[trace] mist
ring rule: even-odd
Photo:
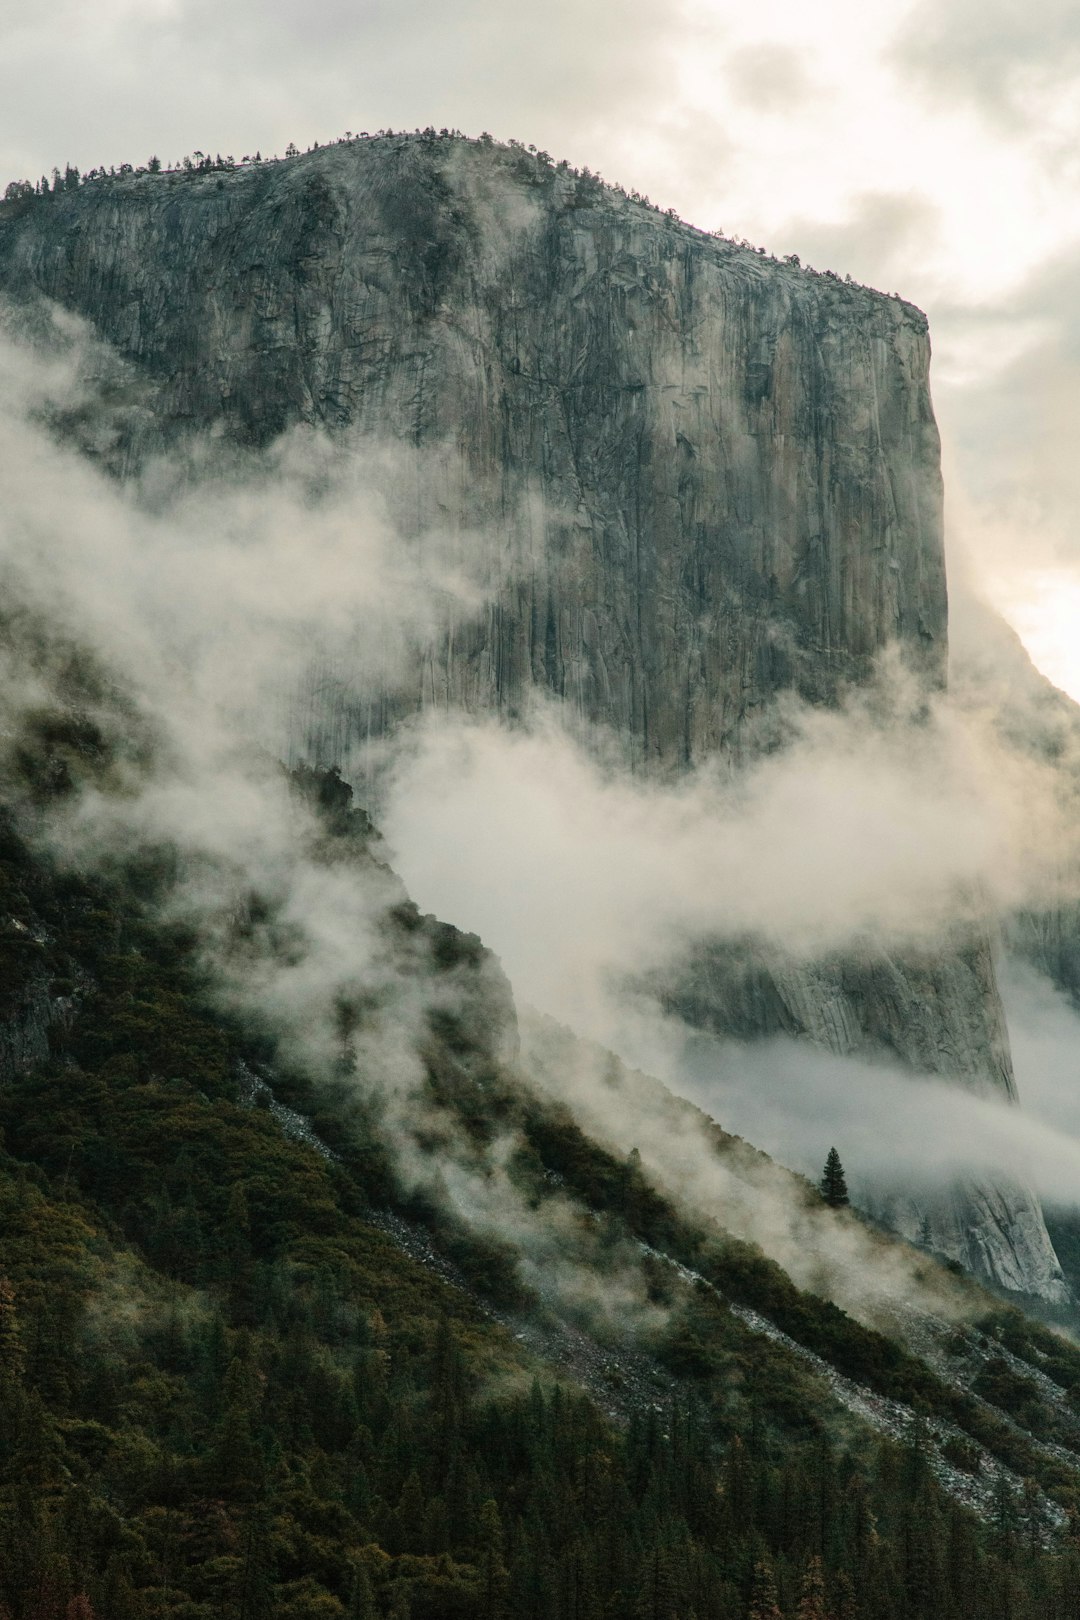
[[[387,950],[382,921],[406,892],[387,866],[314,858],[311,814],[289,794],[278,764],[295,744],[295,700],[313,666],[335,668],[358,692],[407,685],[419,653],[487,601],[489,536],[438,520],[403,523],[395,488],[404,478],[397,449],[294,431],[263,452],[242,455],[208,440],[153,457],[122,483],[65,437],[65,422],[93,410],[95,375],[109,359],[76,321],[52,318],[44,355],[8,336],[0,340],[0,450],[12,472],[0,533],[7,610],[30,614],[98,659],[118,702],[101,704],[105,727],[144,735],[145,747],[118,751],[119,772],[49,811],[35,833],[58,857],[84,866],[167,844],[179,859],[168,911],[196,926],[221,1004],[259,1015],[285,1061],[340,1077],[343,1058],[377,1090],[405,1186],[438,1184],[439,1196],[473,1227],[518,1243],[529,1274],[611,1320],[649,1319],[649,1304],[629,1252],[598,1291],[586,1234],[574,1209],[531,1211],[512,1183],[507,1142],[481,1152],[424,1100],[423,1040],[430,1012],[463,992]],[[873,684],[833,712],[784,703],[763,730],[787,740],[735,775],[722,763],[673,784],[628,778],[613,739],[571,735],[555,705],[538,701],[516,727],[429,712],[350,763],[372,783],[392,864],[420,905],[479,935],[500,957],[518,996],[647,1069],[738,1133],[811,1175],[835,1141],[859,1191],[886,1166],[930,1187],[966,1172],[1004,1168],[1059,1199],[1075,1178],[1078,1153],[1066,1120],[1005,1109],[932,1080],[778,1041],[745,1048],[692,1035],[627,986],[674,963],[701,938],[748,939],[806,962],[834,950],[932,945],[1041,897],[1075,856],[1075,833],[1051,771],[1009,751],[977,714],[923,690],[891,653]],[[897,1256],[884,1286],[878,1249],[844,1229],[813,1225],[782,1184],[733,1182],[690,1127],[679,1150],[639,1112],[606,1119],[602,1092],[573,1064],[566,1099],[620,1149],[647,1152],[656,1173],[848,1307],[917,1288],[917,1261]],[[50,697],[49,674],[10,662],[3,700],[6,733]],[[342,1050],[340,1007],[360,998],[379,1011]],[[247,918],[245,950],[236,951],[236,918]],[[424,1141],[440,1141],[437,1167]]]
[[[1003,1172],[1033,1188],[1049,1204],[1080,1203],[1080,1016],[1044,978],[1022,964],[1010,962],[1003,981],[1021,1106],[965,1090],[955,1083],[890,1064],[828,1053],[799,1040],[780,1038],[748,1043],[720,1039],[643,1008],[623,1007],[620,1030],[613,1026],[608,1037],[626,1061],[659,1077],[677,1093],[692,1100],[730,1132],[762,1148],[782,1164],[817,1181],[829,1146],[839,1150],[855,1202],[872,1213],[885,1209],[882,1192],[902,1190],[916,1202],[957,1179]]]
[[[429,1092],[424,1056],[439,1011],[480,1023],[495,1062],[511,1061],[513,1007],[497,969],[445,970],[387,921],[408,895],[375,849],[329,848],[314,809],[292,792],[279,762],[289,753],[296,696],[313,664],[338,666],[361,688],[391,689],[408,678],[421,649],[484,601],[485,536],[400,521],[400,485],[412,490],[439,466],[404,469],[395,446],[331,443],[318,435],[294,431],[259,455],[241,456],[201,442],[155,458],[122,484],[67,441],[66,424],[94,403],[94,372],[114,362],[79,323],[45,314],[45,352],[0,337],[0,453],[13,471],[0,526],[5,681],[0,699],[0,772],[20,804],[14,761],[27,719],[44,710],[88,707],[112,750],[109,772],[85,774],[74,793],[22,810],[22,830],[41,850],[79,870],[115,870],[130,857],[167,851],[173,875],[160,905],[164,919],[194,928],[213,1000],[270,1035],[277,1062],[365,1097],[391,1150],[398,1185],[518,1253],[523,1284],[606,1334],[657,1326],[665,1314],[650,1302],[635,1246],[616,1252],[568,1197],[550,1196],[538,1216],[512,1180],[513,1134],[480,1144]]]
[[[788,747],[732,777],[719,769],[699,772],[673,786],[632,780],[566,734],[550,707],[539,707],[527,732],[477,722],[421,723],[398,753],[380,813],[398,870],[424,904],[478,932],[500,957],[520,998],[693,1100],[724,1127],[816,1181],[829,1146],[838,1146],[858,1204],[892,1221],[902,1200],[912,1231],[934,1198],[964,1179],[1029,1186],[1051,1204],[1080,1199],[1080,1016],[1046,980],[1014,960],[1005,964],[1004,988],[1020,1108],[972,1078],[970,1086],[869,1055],[840,1056],[799,1039],[723,1041],[668,1015],[648,992],[650,976],[668,973],[703,941],[725,940],[795,963],[846,950],[860,954],[962,943],[968,930],[994,933],[1018,906],[1058,905],[1074,894],[1076,863],[1072,778],[1060,749],[1038,752],[1064,721],[1038,690],[1028,707],[1012,675],[1019,648],[1007,637],[985,652],[1011,691],[1008,719],[1025,733],[1024,747],[1003,737],[993,686],[964,680],[955,699],[938,696],[920,706],[902,669],[886,659],[876,689],[854,695],[840,713],[787,710]]]
[[[539,707],[528,730],[511,731],[494,723],[428,719],[398,749],[379,815],[403,877],[425,903],[479,932],[496,949],[521,995],[542,1009],[597,1036],[612,983],[672,960],[697,938],[753,939],[806,962],[845,947],[896,948],[938,941],[1055,893],[1076,852],[1076,834],[1052,769],[1004,747],[983,718],[939,698],[929,705],[897,661],[886,658],[875,688],[853,694],[841,712],[786,707],[787,745],[733,775],[721,764],[689,774],[674,785],[643,783],[613,769],[567,734],[550,707]]]

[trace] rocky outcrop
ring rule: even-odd
[[[49,995],[46,982],[35,981],[22,987],[20,995],[7,1001],[0,1019],[0,1085],[47,1060],[50,1053],[50,1033],[57,1024],[64,1022],[65,1006]]]
[[[302,718],[315,757],[340,758],[354,742],[427,705],[518,716],[537,689],[561,702],[568,724],[606,727],[634,770],[671,775],[721,751],[736,761],[769,740],[769,704],[782,691],[828,705],[892,643],[933,683],[946,678],[946,612],[938,438],[929,395],[927,322],[912,306],[705,234],[524,149],[419,136],[362,140],[235,172],[123,177],[0,208],[0,289],[23,301],[42,294],[87,317],[129,368],[114,396],[113,435],[93,445],[121,470],[194,432],[258,447],[297,423],[395,446],[391,495],[405,537],[437,522],[484,580],[486,607],[440,626],[391,689],[355,691],[344,671],[320,671]],[[738,996],[727,982],[701,1001],[712,957],[703,960],[684,993],[711,1026],[765,1034],[776,1022],[840,1051],[876,1045],[916,1066],[1010,1092],[1008,1046],[986,943],[977,939],[924,960],[875,959],[803,969],[747,957]],[[1043,1288],[1051,1247],[1041,1267],[1020,1261],[976,1197],[944,1246],[1006,1285]],[[1032,1232],[1042,1227],[1037,1205],[1026,1198]]]
[[[488,611],[420,659],[403,701],[515,712],[536,684],[560,696],[574,713],[613,728],[635,766],[677,767],[739,742],[745,723],[780,689],[827,701],[894,639],[939,675],[944,672],[946,620],[937,435],[927,385],[929,347],[924,316],[903,302],[767,260],[524,153],[460,141],[398,138],[360,142],[225,175],[131,177],[16,206],[0,219],[0,287],[19,295],[36,290],[86,315],[153,389],[127,423],[126,455],[194,429],[223,425],[241,442],[262,443],[298,422],[395,441],[411,451],[394,466],[402,519],[432,513],[486,538],[497,579]],[[371,723],[360,704],[340,728]]]
[[[918,1073],[944,1075],[986,1094],[1016,1097],[1008,1034],[987,939],[971,935],[940,950],[908,951],[901,957],[869,949],[808,964],[796,963],[753,942],[696,949],[681,966],[676,982],[659,990],[667,1006],[695,1025],[744,1040],[767,1035],[803,1036],[843,1057],[887,1053]]]
[[[656,988],[664,1004],[692,1024],[744,1040],[770,1035],[798,1036],[842,1057],[892,1058],[916,1073],[936,1075],[984,1095],[1017,1098],[1006,1020],[987,938],[970,935],[936,951],[907,952],[902,958],[871,950],[808,964],[786,960],[752,942],[699,949],[686,958],[676,979]],[[935,1250],[1006,1289],[1062,1303],[1069,1294],[1033,1189],[1003,1175],[993,1182],[968,1177],[934,1198],[909,1196],[901,1183],[876,1186],[876,1212],[912,1241],[932,1240]]]

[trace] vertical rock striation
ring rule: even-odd
[[[635,766],[678,768],[738,742],[747,719],[781,689],[826,702],[894,639],[941,678],[947,649],[938,441],[927,383],[929,352],[925,318],[908,304],[764,259],[527,155],[475,144],[398,138],[325,149],[293,161],[219,176],[134,177],[23,205],[0,223],[0,285],[17,294],[34,289],[84,314],[153,386],[152,419],[131,425],[135,448],[219,423],[241,442],[264,443],[296,422],[393,441],[411,451],[396,466],[401,510],[483,528],[502,586],[485,615],[421,661],[404,700],[514,713],[536,684],[556,694],[585,719],[612,727]]]
[[[0,288],[17,300],[42,294],[85,316],[127,362],[129,403],[105,452],[122,471],[151,452],[209,430],[254,447],[299,424],[394,446],[394,499],[404,534],[439,523],[486,578],[487,606],[462,622],[443,623],[392,690],[359,690],[321,676],[304,722],[313,749],[327,758],[425,705],[517,716],[537,689],[560,700],[570,723],[608,728],[634,770],[672,775],[722,751],[736,761],[753,747],[772,699],[786,690],[828,705],[892,643],[933,683],[945,681],[947,620],[938,439],[929,393],[927,322],[914,307],[709,236],[523,149],[418,136],[354,142],[224,174],[131,176],[0,208]],[[747,959],[734,974],[706,952],[684,990],[684,1006],[705,1024],[743,1034],[783,1027],[841,1052],[882,1048],[915,1066],[1011,1096],[1009,1049],[986,941],[974,939],[921,961],[878,958],[804,968]],[[1006,1286],[1055,1295],[1061,1278],[1032,1195],[1012,1190],[1006,1218],[987,1189],[962,1197],[938,1234],[942,1246]]]

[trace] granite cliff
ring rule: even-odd
[[[929,342],[924,316],[909,305],[708,235],[524,148],[425,136],[365,139],[238,170],[106,178],[0,209],[0,290],[18,303],[44,296],[85,317],[122,359],[123,375],[111,378],[110,432],[89,445],[122,475],[156,452],[208,434],[254,448],[303,423],[342,439],[396,445],[394,503],[405,529],[440,522],[483,569],[487,606],[439,626],[392,689],[357,689],[346,670],[320,671],[299,722],[308,751],[327,760],[424,705],[519,716],[536,689],[560,700],[569,723],[607,727],[634,771],[670,775],[722,752],[736,764],[768,737],[769,704],[781,692],[829,705],[894,643],[931,684],[946,680],[947,625],[938,440],[928,388]],[[976,933],[917,959],[879,955],[811,966],[706,951],[681,990],[682,1009],[710,1027],[743,1035],[786,1029],[838,1052],[879,1051],[976,1089],[1014,1095],[1008,1041],[988,941]],[[1005,1287],[1057,1299],[1064,1286],[1035,1198],[1023,1188],[969,1187],[933,1215],[937,1246]]]

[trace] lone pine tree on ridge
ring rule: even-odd
[[[822,1196],[829,1206],[834,1208],[847,1207],[850,1201],[842,1165],[836,1147],[831,1147],[828,1153],[819,1185]]]

